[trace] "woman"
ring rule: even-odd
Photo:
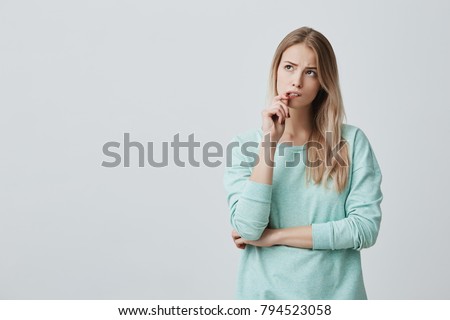
[[[368,139],[362,130],[354,126],[342,123],[345,116],[339,85],[336,59],[330,43],[320,32],[308,27],[303,27],[288,34],[280,43],[274,55],[271,70],[269,95],[271,103],[262,113],[262,127],[236,136],[232,141],[240,145],[232,150],[232,165],[225,168],[224,183],[231,215],[232,237],[237,247],[243,249],[240,263],[236,299],[367,299],[361,266],[360,250],[374,245],[378,235],[381,219],[380,204],[383,198],[380,186],[382,178],[379,166]]]

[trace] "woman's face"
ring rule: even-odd
[[[313,50],[302,43],[300,44],[292,45],[283,52],[277,72],[277,91],[279,95],[292,92],[298,93],[298,96],[294,94],[288,94],[289,96],[288,106],[295,109],[306,107],[309,107],[316,96],[321,86],[320,85],[317,72],[316,56]]]

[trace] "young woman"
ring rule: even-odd
[[[367,299],[362,273],[360,250],[374,245],[377,238],[382,216],[380,206],[383,196],[380,188],[382,177],[377,160],[367,137],[361,129],[342,122],[345,115],[339,84],[337,64],[333,49],[329,41],[319,32],[307,26],[290,32],[281,42],[275,52],[271,69],[269,97],[271,102],[262,113],[262,127],[237,135],[232,141],[240,145],[232,149],[232,164],[225,169],[224,182],[231,215],[232,237],[237,247],[243,250],[240,263],[236,299]]]

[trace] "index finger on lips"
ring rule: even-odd
[[[287,104],[283,103],[281,100],[278,102],[279,106],[280,104],[282,108],[287,116],[288,117],[290,117],[289,110],[289,106],[288,108]]]
[[[289,99],[289,97],[284,93],[282,94],[280,94],[274,97],[275,100],[277,101],[281,100],[285,100],[288,101]]]
[[[283,94],[279,100],[281,102],[285,103],[286,105],[287,106],[289,102],[289,97],[285,94]]]

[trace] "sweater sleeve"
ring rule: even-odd
[[[244,145],[240,143],[236,137],[232,142],[240,144],[232,148],[231,157],[231,163],[226,166],[224,174],[223,182],[227,195],[227,200],[230,213],[230,221],[232,226],[239,234],[243,238],[249,240],[258,240],[268,225],[270,212],[272,191],[272,185],[259,183],[249,180],[252,172],[251,158],[243,156]],[[255,141],[254,145],[258,145]]]
[[[370,247],[375,244],[379,231],[382,215],[380,205],[383,198],[381,187],[382,175],[377,161],[369,142],[367,138],[360,129],[355,137],[353,163],[353,169],[350,182],[350,188],[345,203],[345,218],[340,220],[314,224],[312,224],[313,249],[326,249],[330,250],[343,249],[352,249],[359,250]]]

